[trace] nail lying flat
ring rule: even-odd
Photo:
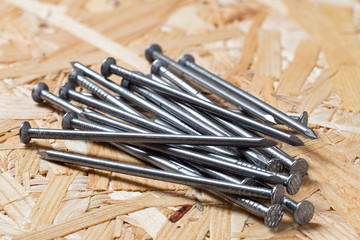
[[[208,90],[220,96],[229,102],[240,108],[244,112],[251,116],[256,118],[268,124],[276,124],[275,119],[269,114],[268,114],[246,100],[242,99],[235,94],[220,85],[216,83],[209,82],[200,75],[195,73],[182,65],[176,62],[162,54],[162,51],[159,45],[153,44],[148,46],[145,52],[145,56],[150,63],[156,59],[161,59],[166,65],[160,71],[160,72],[167,68],[173,72],[187,80],[191,80],[204,87]]]
[[[204,101],[178,90],[174,89],[163,84],[157,83],[143,76],[134,73],[116,65],[115,59],[111,58],[107,58],[103,63],[101,67],[102,74],[105,76],[109,76],[113,73],[123,77],[127,80],[132,82],[135,84],[142,85],[157,90],[166,95],[173,98],[195,105],[220,117],[229,119],[231,121],[235,121],[240,124],[246,127],[265,134],[272,137],[295,146],[304,145],[304,143],[296,136],[279,130],[260,123],[249,118],[239,115],[220,107],[214,105],[208,102]]]
[[[295,120],[290,117],[284,113],[257,98],[235,86],[223,79],[201,67],[194,62],[194,58],[190,55],[186,55],[178,62],[180,63],[197,73],[201,74],[206,77],[210,81],[212,81],[235,93],[242,98],[250,102],[266,112],[274,116],[277,120],[291,128],[296,131],[312,139],[316,139],[317,137],[314,131],[306,126]]]
[[[177,135],[165,134],[121,133],[114,133],[91,131],[83,131],[67,130],[51,129],[31,128],[29,122],[24,122],[20,128],[20,137],[23,143],[29,143],[31,138],[63,139],[82,140],[88,141],[107,142],[134,143],[152,143],[175,144],[207,145],[237,146],[243,146],[245,147],[255,145],[255,146],[260,145],[274,145],[276,143],[268,139],[262,138],[253,138],[231,137],[206,136],[202,135]]]
[[[166,171],[143,167],[135,165],[127,164],[96,158],[81,155],[73,154],[50,150],[51,151],[42,151],[37,154],[48,160],[79,165],[93,168],[141,177],[145,177],[157,180],[170,182],[179,184],[183,184],[185,183],[190,186],[204,188],[209,188],[223,192],[249,197],[254,197],[267,199],[271,199],[277,196],[279,193],[269,189],[244,185],[235,184],[223,181],[200,177],[190,176]]]
[[[277,164],[276,162],[281,161],[283,166],[288,170],[290,174],[298,171],[305,175],[308,170],[308,165],[305,159],[295,159],[280,149],[275,146],[274,147],[262,148],[257,149],[262,153],[272,157],[270,161],[274,162],[275,160],[275,170],[282,172],[282,166]],[[166,69],[160,70],[164,64],[161,60],[155,60],[152,64],[152,72],[156,74],[160,74],[174,84],[186,92],[205,101],[215,104],[208,98],[192,86]],[[233,132],[233,134],[244,137],[256,137],[257,135],[241,127],[223,119],[219,117],[214,116],[213,118]],[[307,121],[308,114],[305,112],[300,116],[301,121]],[[272,166],[268,166],[268,169],[274,169]],[[232,108],[228,110],[233,111]]]
[[[239,206],[256,215],[264,218],[265,225],[269,227],[276,227],[280,222],[283,215],[283,210],[282,206],[278,204],[274,204],[269,207],[253,200],[240,197],[236,195],[227,194],[208,188],[207,190]],[[133,156],[164,170],[177,172],[192,176],[201,176],[201,173],[194,169],[174,161],[165,158],[149,150],[140,149],[140,148],[128,145],[116,143],[110,143],[111,145]],[[79,123],[72,112],[70,112],[64,115],[63,121],[65,118],[65,125],[68,125],[67,129],[74,129],[76,128],[86,130],[109,131],[114,131],[116,130],[96,124],[79,120],[82,124]],[[278,202],[278,198],[274,197],[271,201]]]

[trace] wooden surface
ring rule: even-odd
[[[29,0],[7,0],[0,5],[0,103],[0,239],[205,239],[331,239],[360,239],[360,118],[360,43],[358,38],[360,19],[360,3],[348,0],[315,1],[275,0],[244,1],[220,0],[187,1],[167,0],[152,1],[98,0],[55,0],[44,2]],[[52,149],[87,154],[132,164],[145,165],[140,161],[104,144],[94,144],[77,141],[37,140],[26,146],[19,142],[18,128],[22,120],[29,120],[33,127],[61,128],[62,113],[45,104],[34,104],[30,96],[32,87],[41,80],[49,85],[51,92],[56,93],[71,69],[70,61],[80,61],[98,71],[102,60],[109,56],[115,57],[120,65],[148,73],[150,66],[143,57],[144,48],[151,43],[160,43],[166,54],[176,59],[187,52],[193,54],[199,64],[222,76],[232,83],[290,114],[299,114],[306,109],[310,114],[310,126],[317,132],[319,140],[304,139],[306,147],[293,147],[285,144],[281,147],[292,156],[306,158],[311,168],[299,193],[293,197],[298,201],[308,199],[314,203],[316,210],[313,220],[305,226],[296,225],[289,214],[285,214],[282,222],[276,229],[268,229],[260,219],[197,190],[185,186],[94,170],[87,171],[46,162],[35,154],[40,149]],[[209,94],[213,98],[228,107],[232,106]]]

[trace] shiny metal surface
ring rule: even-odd
[[[138,74],[132,72],[116,65],[115,59],[111,58],[107,58],[103,63],[101,68],[102,74],[105,74],[105,76],[109,76],[109,74],[113,73],[123,77],[128,80],[135,84],[144,86],[149,87],[162,93],[170,97],[186,102],[210,112],[219,116],[220,117],[225,118],[243,125],[243,126],[265,134],[292,145],[305,145],[299,138],[294,135],[290,134],[284,132],[260,123],[251,119],[234,113],[205,101],[199,99],[183,92],[172,88],[165,85],[157,83],[145,77]]]
[[[246,92],[235,86],[223,79],[201,67],[195,63],[194,58],[190,55],[184,55],[179,61],[179,63],[199,74],[207,78],[202,78],[203,82],[208,82],[208,83],[212,82],[217,84],[230,91],[242,98],[250,102],[266,112],[270,114],[275,117],[277,121],[279,121],[287,126],[300,133],[312,139],[316,139],[317,137],[314,131],[306,126],[295,120],[290,117],[284,113]]]

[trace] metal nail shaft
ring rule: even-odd
[[[210,189],[205,189],[239,206],[256,215],[264,218],[264,222],[266,226],[270,227],[274,227],[278,225],[281,220],[283,215],[283,211],[281,205],[277,204],[272,205],[269,207],[255,201],[248,199],[242,198],[236,195],[227,194],[217,191]],[[201,173],[194,169],[174,161],[167,159],[149,150],[145,150],[135,147],[128,145],[116,143],[109,143],[119,149],[144,161],[164,170],[177,172],[188,175],[193,176],[201,176]],[[72,128],[77,128],[85,130],[112,131],[110,128],[106,127],[93,123],[77,124],[73,114],[71,112],[64,115],[65,123],[67,118],[69,120],[67,124]]]
[[[298,132],[312,139],[316,139],[317,137],[314,131],[288,116],[288,115],[269,105],[257,98],[235,86],[223,79],[201,67],[194,62],[194,58],[190,55],[185,55],[179,62],[190,69],[204,76],[209,80],[220,85],[236,94],[242,98],[250,102],[266,112],[274,116],[277,120]]]
[[[128,80],[135,84],[150,87],[159,91],[165,94],[170,97],[195,105],[207,111],[209,111],[221,117],[226,118],[232,121],[236,121],[246,127],[265,134],[292,145],[305,145],[299,138],[294,135],[290,134],[284,132],[260,123],[253,120],[240,115],[234,113],[205,101],[199,99],[190,95],[177,90],[162,84],[157,83],[143,76],[141,76],[123,68],[116,65],[115,59],[111,58],[107,58],[103,63],[101,69],[103,75],[108,76],[113,73],[123,77]]]
[[[42,151],[37,154],[48,160],[73,164],[109,171],[130,175],[149,178],[157,180],[170,182],[179,184],[183,184],[185,183],[190,186],[204,188],[209,188],[223,192],[249,197],[257,197],[271,199],[274,191],[268,189],[243,185],[235,184],[223,181],[200,177],[190,176],[182,174],[138,166],[116,162],[108,160],[90,157],[81,155],[67,153],[51,150],[49,151]]]
[[[236,146],[243,146],[272,145],[276,143],[268,139],[262,138],[253,138],[231,137],[206,136],[204,135],[179,135],[147,133],[113,133],[94,131],[85,131],[63,130],[57,129],[35,128],[31,128],[29,122],[26,121],[22,123],[20,130],[20,137],[23,143],[29,143],[31,138],[50,139],[65,139],[80,140],[102,142],[138,143],[176,144],[206,145]]]

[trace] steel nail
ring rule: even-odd
[[[126,111],[139,116],[143,116],[143,114],[142,114],[119,99],[116,98],[104,89],[98,86],[90,81],[84,76],[84,72],[82,70],[78,69],[73,69],[70,73],[68,77],[68,81],[75,86],[81,86],[83,87],[94,94],[99,98],[105,101]]]
[[[180,158],[187,162],[195,163],[202,166],[215,168],[216,169],[224,170],[243,177],[250,177],[262,181],[275,184],[281,184],[285,185],[288,193],[291,194],[295,194],[299,189],[301,185],[302,174],[296,173],[290,175],[290,176],[268,171],[250,164],[225,156],[208,153],[195,152],[187,149],[182,149],[164,145],[159,145],[153,144],[149,145],[143,144],[139,144],[139,146],[143,147]],[[92,124],[77,118],[74,114],[66,114],[63,119],[63,128],[68,128],[72,123],[76,128],[80,129],[97,130],[91,128]],[[115,131],[111,128],[103,127],[104,131],[110,132]]]
[[[231,137],[208,136],[204,135],[182,135],[147,133],[128,133],[92,131],[80,131],[56,129],[36,128],[31,128],[30,123],[26,121],[21,124],[20,131],[20,138],[22,142],[26,144],[30,142],[31,138],[50,139],[65,139],[80,140],[102,142],[109,142],[132,143],[132,144],[143,143],[170,144],[180,144],[203,145],[239,146],[266,145],[274,144],[274,142],[268,139],[262,138],[253,138]]]
[[[116,65],[115,59],[111,58],[107,58],[103,63],[101,67],[101,71],[104,76],[108,76],[113,73],[123,77],[128,80],[135,84],[150,87],[159,91],[166,95],[188,103],[190,103],[203,109],[211,112],[221,117],[226,118],[232,121],[236,121],[241,124],[248,128],[258,131],[292,145],[305,145],[297,136],[290,134],[284,132],[279,130],[260,123],[253,120],[237,114],[235,114],[223,108],[214,105],[208,102],[204,101],[178,90],[172,88],[162,84],[157,83],[143,76],[134,73]]]
[[[160,46],[156,44],[152,44],[147,47],[145,51],[145,55],[148,61],[152,62],[156,59],[160,59],[167,65],[163,65],[161,69],[158,69],[159,72],[164,71],[167,67],[173,72],[180,76],[197,83],[209,90],[220,96],[238,107],[249,115],[254,117],[266,123],[271,124],[276,124],[275,120],[272,116],[268,114],[249,102],[237,96],[237,95],[216,83],[205,81],[201,75],[197,74],[185,67],[162,54],[162,51]]]
[[[271,171],[279,172],[283,172],[283,165],[281,160],[276,157],[272,156],[272,159],[269,159],[255,150],[254,148],[249,150],[242,150],[242,155],[249,161],[260,167],[264,168]],[[196,89],[190,85],[180,78],[170,72],[165,70],[162,75],[164,77],[186,92],[195,96],[205,101],[215,104],[209,99]],[[247,131],[239,126],[215,116],[213,116],[215,120],[224,126],[231,130],[236,134],[242,134]],[[159,73],[158,69],[164,64],[159,60],[155,60],[152,64],[152,73]],[[158,79],[155,74],[151,75],[152,79]]]
[[[279,193],[269,189],[244,185],[230,183],[226,181],[217,180],[201,177],[192,176],[166,171],[117,162],[75,154],[68,153],[52,150],[44,151],[37,152],[40,156],[48,160],[79,165],[83,166],[130,175],[149,178],[162,181],[166,181],[179,184],[183,184],[185,183],[190,186],[204,188],[209,188],[220,191],[247,197],[258,197],[268,199],[272,199],[278,195]]]
[[[290,156],[286,153],[280,149],[274,146],[275,147],[263,148],[257,149],[264,154],[271,157],[275,162],[275,170],[279,159],[283,164],[284,166],[289,172],[291,174],[297,171],[301,172],[303,175],[307,174],[308,168],[308,164],[305,159],[299,158],[300,159],[295,159]],[[215,104],[209,99],[199,91],[180,78],[170,72],[169,74],[163,75],[165,78],[186,92],[205,101]],[[243,128],[230,122],[218,117],[214,116],[217,121],[221,124],[225,126],[235,134],[245,137],[250,137],[259,136]],[[155,60],[152,65],[158,65],[153,69],[157,69],[162,65],[161,60]],[[307,115],[307,114],[305,111],[302,115],[305,120]],[[279,172],[281,170],[281,166],[279,164],[278,168]],[[268,164],[268,170],[273,167],[269,166],[270,162]],[[157,71],[152,71],[155,73]]]
[[[161,133],[178,134],[183,134],[180,131],[155,122],[150,120],[127,112],[105,103],[104,102],[94,98],[82,95],[82,94],[74,90],[74,86],[69,83],[64,83],[62,87],[60,88],[59,92],[59,96],[64,99],[71,99],[75,101],[79,102],[91,107],[99,110],[126,121],[137,125],[147,129],[153,132]],[[206,151],[218,154],[228,154],[230,151],[222,151],[222,148],[217,147],[213,146],[197,146]]]
[[[298,132],[312,139],[316,139],[317,137],[314,131],[306,126],[293,119],[284,113],[264,102],[248,93],[233,85],[225,80],[214,74],[210,72],[196,64],[194,59],[191,55],[187,54],[180,58],[179,63],[185,66],[193,71],[206,77],[204,81],[211,81],[231,91],[236,94],[240,97],[250,102],[266,112],[274,116],[277,120]],[[153,46],[154,52],[159,51]]]
[[[312,218],[314,214],[315,210],[314,206],[311,202],[306,200],[299,202],[297,202],[290,198],[286,196],[284,196],[283,200],[282,205],[293,214],[293,218],[296,223],[302,225],[304,225],[308,223]],[[249,180],[245,183],[253,186],[266,187],[270,189],[272,188],[272,187],[262,182],[256,181],[252,179],[247,179]]]
[[[255,201],[234,195],[225,194],[221,192],[209,189],[205,189],[239,206],[256,215],[264,218],[265,225],[269,227],[276,227],[280,222],[283,215],[283,210],[280,204],[274,204],[269,207]],[[144,150],[133,146],[115,143],[109,143],[119,149],[144,161],[164,170],[173,171],[192,176],[201,176],[200,172],[193,168],[190,168],[182,163],[175,162],[148,150]],[[76,113],[70,112],[64,115],[63,126],[67,125],[69,129],[77,128],[84,130],[111,131],[115,131],[115,129],[111,130],[111,128],[88,122],[78,123],[76,117]],[[242,183],[246,185],[246,182]]]

